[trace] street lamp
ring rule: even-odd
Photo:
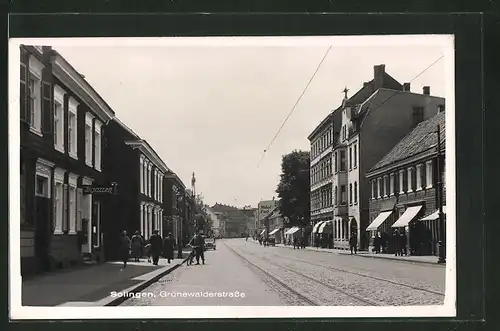
[[[438,263],[446,263],[445,246],[445,237],[446,239],[445,231],[445,227],[443,213],[443,190],[442,175],[441,154],[440,127],[438,124],[437,129],[437,171],[438,175],[437,186],[438,204],[439,208],[438,214],[439,224],[439,236],[438,247],[439,253]]]
[[[184,212],[184,201],[185,197],[183,193],[178,193],[177,196],[177,212],[179,221],[178,232],[177,230],[178,240],[178,254],[177,258],[181,259],[183,258],[182,245],[182,219],[180,210],[179,205],[180,201],[182,204],[182,212]]]

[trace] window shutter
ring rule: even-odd
[[[52,110],[53,112],[52,101],[52,84],[46,81],[42,81],[42,89],[41,93],[42,97],[42,133],[51,133],[53,124],[53,117]]]
[[[28,70],[27,66],[23,63],[21,63],[20,66],[20,116],[21,120],[25,121],[29,121],[28,110],[27,112],[28,106],[27,107],[28,101],[28,90],[27,92],[28,86],[28,75],[27,70]]]
[[[57,184],[56,183],[53,187],[54,192],[52,201],[53,209],[52,229],[51,233],[55,233],[54,232],[56,228],[58,215],[58,200],[61,199]]]
[[[62,227],[62,231],[64,232],[69,230],[68,223],[68,186],[69,185],[65,184],[63,186],[63,193],[62,202],[63,208]]]
[[[83,217],[82,210],[82,196],[83,192],[81,188],[80,187],[77,191],[76,203],[77,207],[77,213],[76,226],[76,230],[77,232],[82,230],[82,215]]]

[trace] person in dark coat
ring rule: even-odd
[[[143,238],[142,237],[139,231],[136,231],[134,235],[131,240],[131,247],[132,255],[134,258],[134,262],[139,262],[141,257],[144,244]]]
[[[151,246],[150,250],[154,265],[158,265],[159,260],[162,250],[162,238],[159,234],[159,230],[154,230],[152,235],[149,240]]]
[[[200,234],[196,233],[188,245],[192,245],[195,249],[195,256],[197,263],[195,264],[199,265],[200,263],[199,264],[200,256],[204,265],[205,264],[204,251],[205,242],[203,236]]]
[[[353,232],[349,240],[349,242],[351,254],[357,254],[357,234]]]
[[[166,258],[168,263],[170,263],[170,261],[174,259],[175,243],[174,238],[173,240],[172,235],[170,232],[165,238],[163,242],[163,254],[165,258]]]
[[[401,244],[398,230],[395,230],[393,234],[392,240],[394,248],[395,254],[395,256],[400,256],[401,254]]]
[[[400,240],[401,254],[402,257],[403,253],[406,257],[407,253],[407,237],[405,232],[403,230],[400,234]]]
[[[126,268],[129,257],[129,253],[131,246],[131,241],[129,237],[127,235],[127,231],[123,229],[120,239],[119,254],[123,263],[123,268]]]

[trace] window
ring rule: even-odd
[[[338,170],[337,166],[338,162],[337,164],[338,159],[337,156],[337,152],[335,152],[334,155],[334,170],[336,174]]]
[[[77,123],[77,109],[78,103],[74,99],[70,98],[69,101],[69,106],[68,137],[68,145],[69,155],[77,160],[78,134]]]
[[[355,182],[354,185],[354,203],[356,204],[358,201],[357,202],[358,198],[357,186],[357,182]]]
[[[399,173],[399,180],[400,194],[403,194],[405,192],[404,181],[404,170],[400,170]]]
[[[90,167],[92,167],[93,163],[93,144],[94,144],[93,140],[94,136],[93,131],[93,125],[94,117],[91,113],[87,112],[85,118],[85,160],[86,164]]]
[[[63,213],[63,185],[61,182],[57,182],[55,186],[55,201],[54,206],[55,204],[54,223],[54,233],[58,234],[62,233]]]
[[[82,209],[83,193],[82,189],[77,189],[76,204],[76,210],[77,208],[76,217],[76,231],[82,231],[82,223],[83,213]]]
[[[376,193],[375,180],[371,180],[370,183],[371,181],[371,198],[374,199],[376,198]]]
[[[341,185],[341,203],[339,204],[344,205],[348,204],[347,203],[346,198],[346,185]]]
[[[36,191],[35,191],[37,196],[47,197],[48,191],[48,180],[46,177],[38,175],[36,175],[36,182],[35,187]]]
[[[346,169],[346,152],[344,151],[340,151],[340,171],[345,171]]]
[[[354,168],[358,167],[357,166],[357,144],[355,144],[354,147],[354,153],[353,151],[354,157]]]
[[[88,166],[92,165],[92,126],[86,123],[85,128],[85,161]]]
[[[30,56],[29,63],[29,79],[28,83],[29,99],[29,109],[31,130],[37,134],[41,136],[41,129],[42,111],[41,104],[42,106],[41,89],[42,71],[44,67],[42,63],[33,56]]]
[[[395,178],[394,173],[391,173],[390,175],[389,192],[389,193],[391,196],[394,195],[395,187]]]
[[[433,164],[432,160],[426,162],[426,188],[432,188],[433,186]]]
[[[73,234],[76,233],[76,211],[77,213],[76,204],[76,187],[74,186],[70,186],[69,189],[69,203],[68,207],[69,211],[69,234]]]
[[[353,202],[353,188],[352,184],[353,183],[349,184],[349,203],[352,204]]]
[[[411,167],[407,169],[407,191],[409,192],[413,192],[414,188],[413,183],[413,172],[414,174],[413,167],[412,169]]]
[[[151,197],[152,182],[151,165],[150,163],[148,166],[147,176],[148,184],[148,196]]]
[[[349,169],[351,170],[353,165],[352,154],[352,147],[349,147]]]
[[[98,121],[95,121],[94,142],[94,149],[95,153],[94,158],[94,168],[99,171],[101,171],[101,148],[102,144],[101,133],[102,124]]]

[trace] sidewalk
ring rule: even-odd
[[[129,262],[124,270],[122,262],[110,262],[77,268],[73,270],[49,273],[22,281],[22,306],[57,306],[62,305],[85,306],[91,306],[114,305],[114,299],[110,299],[110,293],[124,291],[132,292],[138,287],[149,285],[158,279],[174,270],[183,263],[191,250],[184,250],[182,260],[176,259],[167,264],[166,260],[161,258],[158,266],[154,266],[145,259],[141,259],[141,262]]]
[[[395,260],[405,262],[419,263],[436,265],[441,266],[446,266],[443,264],[437,264],[438,256],[396,256],[392,254],[377,254],[365,251],[358,251],[358,254],[352,256],[362,257],[367,258],[384,259],[389,260]],[[308,246],[304,249],[308,250],[326,253],[333,253],[343,255],[351,255],[350,251],[341,249],[333,249],[310,247]],[[276,244],[276,247],[279,247],[293,249],[293,246],[286,246],[282,244]],[[251,241],[259,245],[258,241]]]

